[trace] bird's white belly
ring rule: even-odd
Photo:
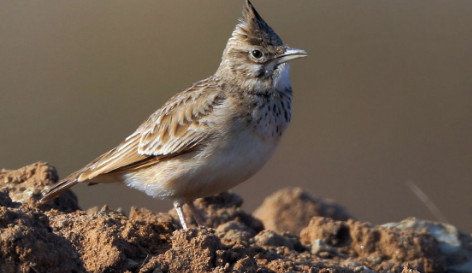
[[[233,140],[232,144],[218,152],[210,159],[211,163],[206,167],[202,168],[202,183],[207,183],[204,188],[210,192],[203,195],[209,195],[230,189],[246,180],[259,171],[267,162],[271,157],[275,151],[280,139],[278,136],[264,141],[257,137],[248,130],[240,133],[238,137]],[[211,176],[211,180],[207,178]]]

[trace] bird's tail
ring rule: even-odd
[[[41,198],[40,202],[45,202],[55,198],[65,191],[78,183],[78,176],[73,174],[57,183]]]

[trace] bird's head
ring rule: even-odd
[[[243,16],[233,32],[231,37],[228,42],[223,54],[222,61],[218,70],[217,75],[232,81],[246,89],[256,89],[265,90],[279,87],[284,88],[290,86],[290,81],[288,76],[289,68],[288,61],[307,56],[307,52],[300,49],[291,48],[284,44],[281,39],[273,30],[262,18],[255,9],[250,1],[246,0],[243,12]]]

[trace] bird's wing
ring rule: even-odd
[[[204,145],[204,140],[210,137],[214,133],[212,124],[214,119],[212,115],[217,107],[223,104],[225,98],[215,87],[204,82],[200,82],[172,97],[167,103],[148,118],[135,132],[119,145],[91,162],[83,168],[73,173],[53,186],[42,198],[43,202],[54,198],[67,189],[80,182],[86,182],[102,174],[107,174],[130,170],[134,170],[155,164],[170,157],[174,157],[190,151],[200,145]]]
[[[99,157],[77,172],[76,177],[78,183],[106,173],[116,172],[144,167],[169,157],[173,157],[191,150],[212,134],[211,127],[212,118],[208,118],[216,107],[222,104],[224,97],[214,90],[211,90],[211,86],[203,85],[198,88],[198,84],[174,96],[161,108],[153,114],[130,136],[123,142],[115,148]]]

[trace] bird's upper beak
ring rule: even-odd
[[[278,57],[277,60],[277,64],[279,64],[287,62],[295,59],[304,57],[308,56],[308,53],[304,50],[292,48],[287,48],[284,53],[284,54]]]

